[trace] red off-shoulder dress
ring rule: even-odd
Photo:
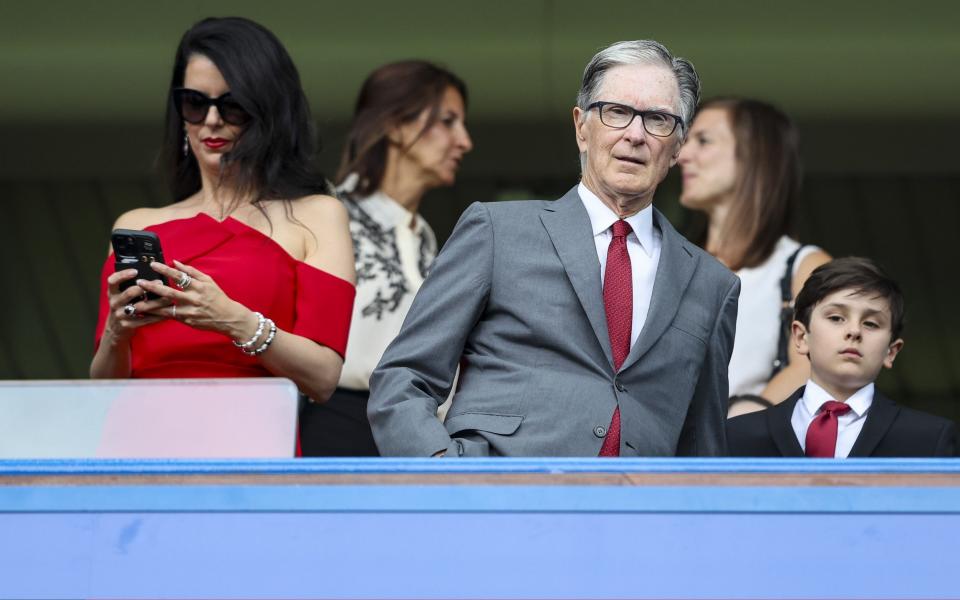
[[[271,238],[230,216],[221,222],[202,212],[193,217],[165,222],[145,228],[159,235],[167,265],[174,260],[193,266],[211,277],[230,298],[274,320],[278,328],[305,337],[345,355],[355,291],[351,283],[295,259]],[[137,329],[131,341],[132,378],[246,377],[273,376],[261,364],[257,357],[247,356],[234,346],[230,338],[219,333],[197,330],[172,319]],[[108,311],[106,279],[114,270],[114,260],[111,254],[102,268],[99,318],[96,333],[96,344],[100,342]]]

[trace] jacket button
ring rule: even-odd
[[[625,386],[619,381],[618,380],[615,384],[616,389],[620,392],[625,392],[626,390]]]
[[[604,438],[606,435],[607,431],[605,427],[601,426],[597,426],[596,428],[595,426],[594,432],[595,436],[599,438]]]

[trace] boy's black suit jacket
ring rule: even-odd
[[[901,406],[876,391],[860,434],[848,457],[954,457],[957,451],[957,431],[953,421]],[[738,416],[727,420],[727,441],[730,456],[753,457],[803,457],[804,453],[791,424],[791,418],[796,404],[802,396],[805,387],[801,387],[785,401],[765,410]]]

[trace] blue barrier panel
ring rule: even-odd
[[[960,539],[960,462],[951,460],[797,460],[681,459],[493,460],[308,459],[296,461],[13,461],[0,463],[0,598],[959,598],[957,546]]]

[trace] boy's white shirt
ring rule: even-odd
[[[852,409],[845,414],[838,417],[838,431],[835,458],[847,458],[861,431],[874,397],[875,386],[872,382],[860,389],[847,399],[846,404]],[[826,402],[835,399],[826,391],[812,380],[808,380],[803,395],[795,405],[791,420],[791,424],[802,449],[805,451],[806,435],[810,424],[820,411],[820,407]]]

